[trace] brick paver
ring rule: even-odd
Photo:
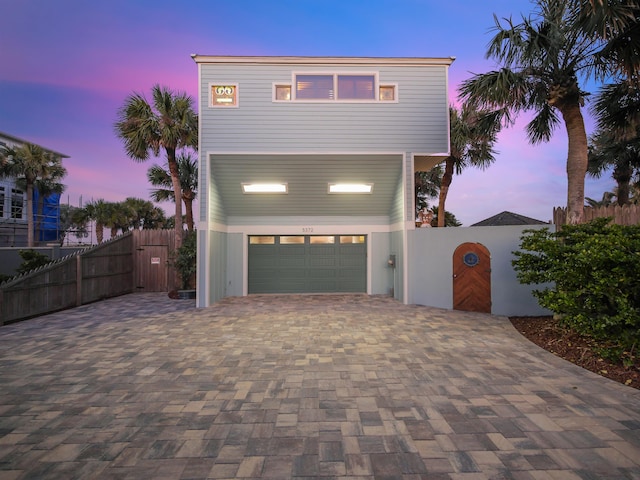
[[[195,309],[191,300],[170,300],[164,294],[138,294],[116,298],[0,328],[0,479],[221,479],[225,478],[494,479],[640,479],[640,392],[592,374],[543,351],[520,336],[506,318],[401,304],[387,297],[359,295],[267,296],[228,298],[207,309]]]

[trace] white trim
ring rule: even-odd
[[[405,152],[399,151],[346,151],[342,150],[338,151],[328,150],[317,151],[313,150],[279,151],[234,151],[222,150],[218,151],[214,150],[207,150],[207,157],[214,155],[241,155],[264,156],[270,155],[291,156],[311,156],[318,155],[327,156],[336,155],[347,156],[351,155],[354,156],[371,155],[384,156],[393,155],[401,157],[405,156]],[[432,154],[422,154],[425,155],[434,155]]]
[[[209,82],[208,85],[207,95],[208,97],[208,108],[215,108],[230,109],[239,108],[240,102],[240,97],[239,86],[238,82],[232,82],[217,81],[213,82]],[[213,101],[212,86],[233,86],[235,89],[235,104],[214,104]]]
[[[391,65],[396,66],[449,66],[455,61],[455,57],[343,57],[267,56],[216,56],[192,54],[191,56],[195,63],[200,64],[250,64],[285,65],[346,65],[387,66]]]
[[[450,116],[449,111],[450,107],[449,90],[449,70],[448,67],[445,71],[445,84],[447,88],[445,88],[446,104],[445,113],[445,117],[447,125],[446,131],[447,133],[447,150],[450,151],[451,139],[450,137],[451,133]]]
[[[409,289],[408,284],[409,274],[408,270],[409,266],[408,255],[408,231],[406,217],[407,212],[406,211],[407,206],[406,197],[408,185],[407,184],[408,180],[407,169],[407,162],[412,162],[413,156],[408,157],[406,152],[403,157],[403,187],[402,198],[404,199],[402,217],[404,221],[404,225],[402,229],[402,241],[403,245],[402,249],[403,275],[403,283],[402,288],[403,296],[402,301],[405,305],[409,303]],[[412,223],[415,229],[415,219]]]
[[[249,234],[247,233],[243,233],[243,246],[242,261],[243,265],[242,268],[243,286],[242,288],[243,296],[248,296],[248,250],[249,244],[248,240]]]
[[[391,231],[389,227],[385,225],[318,225],[310,223],[286,226],[274,224],[268,225],[234,225],[228,226],[226,233],[230,234],[237,233],[241,233],[247,235],[350,235],[368,235],[374,233],[387,233]]]

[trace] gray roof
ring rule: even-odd
[[[521,215],[508,211],[504,211],[491,217],[476,223],[470,226],[494,226],[517,225],[535,225],[545,224],[549,223]]]

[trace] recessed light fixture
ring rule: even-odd
[[[260,193],[288,193],[288,183],[242,183],[242,189],[243,193],[247,194]]]
[[[368,194],[372,193],[373,185],[374,184],[343,183],[337,184],[329,184],[329,193],[359,193]]]

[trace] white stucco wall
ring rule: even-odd
[[[497,315],[518,316],[547,315],[548,311],[539,306],[531,292],[533,287],[519,284],[511,262],[514,258],[512,251],[518,250],[523,230],[544,228],[545,224],[532,226],[467,227],[453,228],[423,228],[408,232],[409,264],[409,303],[451,309],[453,305],[453,253],[459,245],[468,242],[482,243],[489,251],[491,256],[491,279],[492,313]],[[553,224],[546,226],[554,230]]]

